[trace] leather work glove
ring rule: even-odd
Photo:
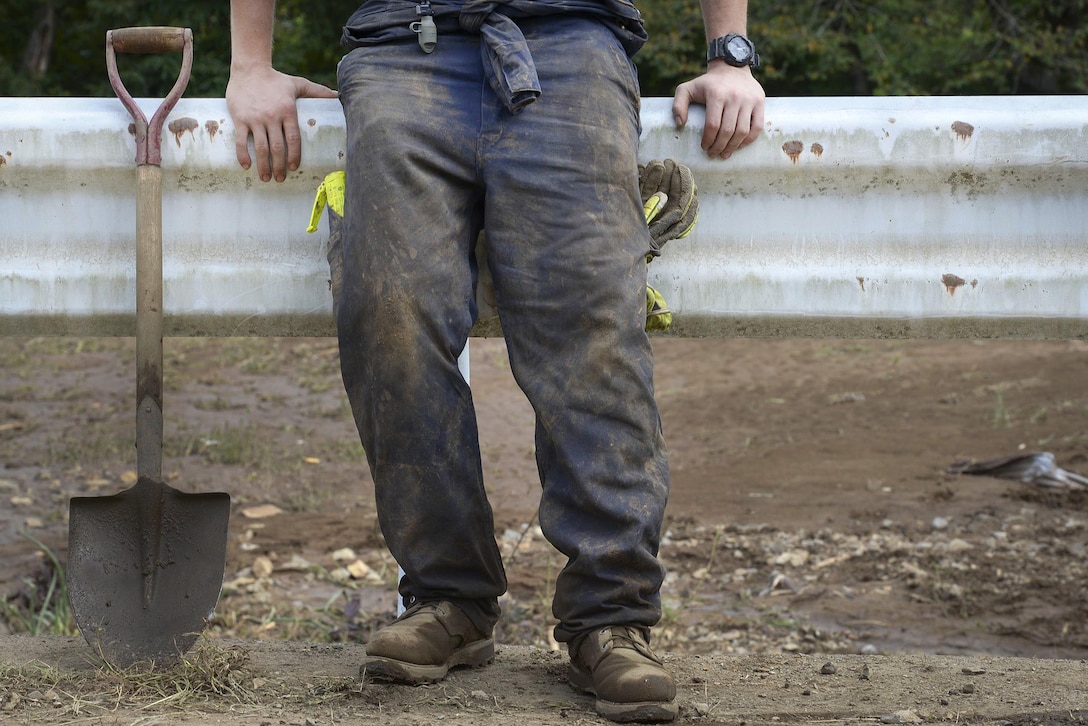
[[[645,328],[647,332],[656,331],[664,332],[670,329],[672,321],[672,315],[662,295],[652,286],[647,285],[646,292],[646,319]]]
[[[660,254],[661,249],[668,240],[687,237],[695,226],[698,214],[698,204],[695,184],[689,167],[669,159],[664,161],[652,161],[645,165],[639,165],[640,196],[643,201],[644,216],[651,234],[651,252],[646,255],[647,263]],[[648,284],[646,290],[646,332],[665,332],[671,328],[672,314],[660,292]]]
[[[648,263],[653,256],[659,256],[662,248],[668,241],[687,237],[694,228],[698,218],[698,202],[696,185],[691,171],[687,166],[672,159],[655,160],[639,166],[640,192],[652,241],[652,249],[647,258]]]

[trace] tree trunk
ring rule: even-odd
[[[53,3],[48,0],[42,4],[37,22],[29,34],[24,55],[24,68],[31,79],[39,80],[45,76],[48,70],[56,31],[56,13]]]

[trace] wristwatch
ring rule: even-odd
[[[753,68],[758,67],[760,62],[759,56],[752,41],[744,35],[737,33],[730,33],[724,36],[716,38],[708,44],[707,59],[708,63],[713,60],[720,58],[730,65],[736,67],[742,67],[749,66]]]

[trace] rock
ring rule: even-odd
[[[353,579],[363,579],[371,572],[371,568],[360,560],[357,559],[346,566],[345,567]]]
[[[796,567],[800,567],[804,565],[808,562],[810,556],[808,550],[799,549],[788,552],[782,553],[774,559],[773,564],[778,566],[785,565]]]
[[[886,724],[897,724],[920,723],[922,720],[917,713],[910,709],[905,709],[881,716],[880,722]]]
[[[271,575],[273,571],[273,565],[271,560],[267,557],[262,555],[256,558],[251,568],[254,576],[258,578],[267,577]]]
[[[828,661],[829,662],[824,663],[819,672],[824,675],[832,675],[837,672],[837,668],[832,662]]]
[[[339,563],[348,562],[356,559],[356,553],[350,548],[346,547],[334,551],[331,555],[332,561]]]

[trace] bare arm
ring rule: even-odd
[[[724,60],[718,59],[710,62],[706,73],[677,87],[674,98],[673,113],[677,127],[687,124],[689,107],[693,102],[706,106],[706,119],[701,144],[708,156],[726,159],[739,148],[754,141],[763,129],[765,92],[748,67],[738,68],[728,65]],[[747,21],[747,0],[700,0],[708,42],[732,32],[745,34]]]
[[[252,162],[248,149],[248,137],[253,136],[258,173],[261,179],[283,181],[287,172],[297,170],[301,159],[301,139],[295,102],[300,97],[335,98],[337,94],[333,90],[300,77],[282,74],[272,67],[272,42],[275,4],[274,0],[231,0],[231,40],[232,56],[226,99],[236,129],[236,153],[239,164],[248,170]]]

